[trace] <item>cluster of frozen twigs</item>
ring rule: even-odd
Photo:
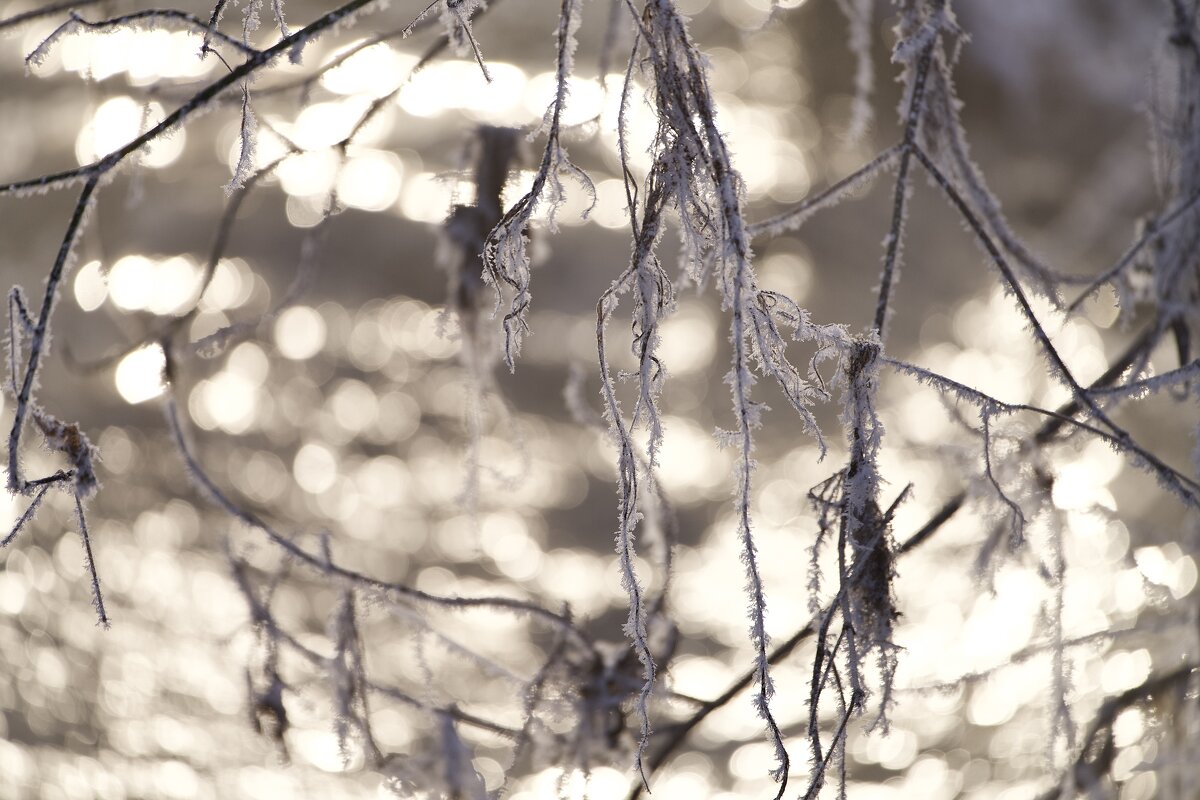
[[[771,219],[754,222],[718,116],[706,60],[673,0],[613,0],[602,60],[626,46],[618,132],[630,232],[629,259],[595,306],[602,412],[575,398],[576,417],[609,433],[617,451],[616,556],[629,605],[623,646],[597,641],[571,612],[505,596],[440,596],[342,565],[330,537],[306,538],[240,503],[205,464],[177,396],[194,359],[218,357],[237,341],[256,336],[265,318],[242,321],[196,342],[186,334],[247,196],[302,148],[295,144],[269,165],[255,160],[256,98],[293,94],[303,105],[321,75],[366,46],[422,33],[435,17],[443,27],[416,65],[418,70],[451,47],[487,65],[474,21],[503,11],[501,0],[436,0],[396,30],[380,32],[299,80],[268,79],[284,58],[305,67],[306,45],[339,29],[376,27],[386,14],[377,0],[352,0],[307,22],[285,21],[281,1],[244,0],[241,21],[230,26],[221,0],[205,19],[183,11],[147,9],[104,17],[82,0],[0,21],[3,29],[44,17],[62,22],[27,58],[32,66],[77,32],[149,26],[195,30],[204,38],[197,58],[219,58],[227,68],[132,141],[91,164],[0,186],[0,196],[73,189],[80,192],[37,305],[18,287],[9,292],[9,354],[5,384],[15,408],[8,444],[7,489],[28,503],[3,545],[11,544],[54,488],[72,495],[100,622],[109,625],[89,539],[84,502],[97,491],[94,449],[79,426],[55,418],[53,397],[37,398],[38,373],[49,353],[51,322],[84,225],[106,184],[151,144],[214,109],[240,114],[239,156],[193,309],[165,319],[129,349],[156,342],[166,356],[164,411],[171,439],[196,488],[215,506],[273,546],[274,567],[252,564],[235,542],[227,550],[232,576],[248,605],[260,653],[246,674],[254,724],[286,750],[290,706],[311,686],[285,665],[301,663],[324,680],[344,758],[357,753],[406,788],[471,798],[503,793],[508,781],[488,790],[473,764],[472,728],[508,754],[510,772],[551,764],[573,771],[616,761],[635,766],[639,794],[701,721],[748,689],[774,751],[779,797],[793,774],[804,776],[803,797],[817,797],[831,776],[845,788],[848,739],[855,719],[887,729],[899,652],[892,632],[899,616],[892,584],[904,555],[929,539],[969,502],[996,509],[996,522],[977,565],[1027,549],[1030,518],[1048,514],[1054,467],[1038,451],[1060,437],[1096,437],[1151,475],[1186,508],[1200,508],[1200,484],[1136,440],[1115,418],[1120,406],[1164,389],[1189,397],[1200,376],[1192,343],[1200,333],[1200,110],[1200,35],[1193,3],[1164,2],[1174,96],[1159,118],[1159,148],[1168,154],[1161,207],[1120,260],[1093,280],[1064,275],[1039,260],[1010,227],[969,154],[952,74],[965,39],[948,0],[898,0],[893,57],[902,81],[901,138],[848,176]],[[671,712],[667,675],[677,639],[669,596],[674,517],[656,477],[665,430],[659,404],[670,366],[659,357],[660,330],[681,285],[713,286],[728,322],[730,423],[718,436],[735,453],[734,500],[754,658],[745,675],[719,697]],[[563,116],[575,63],[582,0],[563,0],[544,16],[556,41],[556,93],[536,131],[480,128],[471,147],[474,202],[452,208],[443,230],[450,287],[447,308],[456,315],[477,416],[501,361],[516,371],[532,301],[530,229],[555,213],[573,186],[595,195],[590,178],[567,154]],[[1057,410],[1006,401],[888,354],[887,333],[913,183],[923,173],[970,231],[1041,352],[1045,369],[1071,398]],[[764,379],[786,398],[804,431],[826,449],[812,406],[840,396],[848,461],[809,493],[818,530],[813,552],[811,622],[781,643],[771,643],[753,519],[755,433],[765,409],[754,385]],[[751,244],[793,230],[876,180],[894,174],[894,194],[875,309],[865,330],[817,322],[791,298],[759,287]],[[542,665],[528,675],[505,674],[518,688],[519,707],[496,719],[469,712],[424,690],[379,682],[365,657],[365,618],[379,615],[457,652],[487,675],[504,669],[452,640],[453,616],[480,609],[517,616],[542,646]],[[958,493],[909,539],[897,541],[892,520],[908,489],[886,498],[878,460],[885,433],[878,413],[879,383],[890,375],[911,376],[978,414],[977,489]],[[1121,709],[1191,684],[1190,664],[1107,701],[1082,737],[1065,699],[1070,680],[1061,612],[1065,565],[1061,546],[1034,555],[1058,598],[1047,614],[1055,667],[1053,721],[1061,772],[1051,796],[1069,796],[1102,786],[1112,759],[1112,723]],[[1149,319],[1128,348],[1091,384],[1082,383],[1067,365],[1030,298],[1035,294],[1068,313],[1104,284],[1117,287],[1129,319]],[[795,767],[773,706],[772,666],[809,640],[815,647],[808,698],[808,768]],[[281,622],[275,604],[275,587],[299,575],[336,593],[322,649]],[[425,742],[403,757],[383,751],[372,732],[372,712],[382,703],[403,706],[423,720]],[[872,2],[845,1],[859,72],[854,128],[865,129],[870,114]],[[645,100],[658,116],[647,170],[637,175],[628,151],[627,109]],[[340,206],[331,193],[323,222],[304,237],[297,280],[268,318],[297,296],[322,259],[322,233]],[[1040,417],[1041,426],[1000,469],[996,428],[1016,415]],[[532,184],[516,203],[504,209],[502,190],[527,149],[521,139],[541,143]],[[634,371],[618,372],[610,361],[610,325],[627,302]],[[29,478],[21,466],[30,436],[40,436],[64,461],[53,474]],[[361,131],[407,84],[401,79],[393,92],[372,102],[334,149],[343,159]],[[652,592],[634,566],[638,542],[648,542],[666,577]],[[1148,372],[1151,352],[1167,336],[1174,337],[1180,366],[1157,376]],[[679,268],[661,263],[657,245],[669,228],[681,237]],[[262,45],[261,15],[272,15],[279,35]],[[824,576],[817,565],[829,549],[837,574]],[[471,474],[482,468],[472,444]]]

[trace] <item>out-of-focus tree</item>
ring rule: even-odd
[[[1194,2],[869,0],[502,0],[229,2],[164,9],[132,0],[68,2],[3,8],[0,263],[14,285],[7,296],[5,566],[0,576],[0,640],[10,681],[1,691],[0,794],[13,797],[580,797],[653,796],[1193,797],[1200,722],[1197,700],[1197,338],[1200,334],[1200,36]]]

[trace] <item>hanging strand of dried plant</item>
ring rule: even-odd
[[[542,202],[548,205],[547,218],[550,228],[554,231],[554,215],[566,198],[561,176],[569,175],[578,181],[595,202],[595,189],[587,175],[571,162],[561,141],[561,119],[567,100],[569,78],[573,72],[579,22],[579,0],[562,0],[556,33],[555,95],[543,118],[542,128],[547,133],[547,142],[530,190],[511,207],[489,234],[483,252],[484,276],[496,291],[497,310],[502,304],[506,293],[512,294],[503,321],[505,337],[504,357],[510,371],[514,371],[523,338],[528,333],[527,314],[531,300],[531,258],[528,251],[530,227],[534,213]]]

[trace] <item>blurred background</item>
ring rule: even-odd
[[[570,613],[595,639],[620,643],[627,602],[613,554],[615,451],[604,433],[573,420],[563,396],[573,370],[582,372],[581,396],[598,411],[594,303],[627,264],[630,239],[614,129],[628,40],[602,60],[609,3],[585,2],[563,142],[596,185],[596,207],[571,183],[555,234],[537,227],[531,332],[513,376],[500,367],[478,396],[463,367],[438,241],[452,204],[471,200],[469,147],[478,125],[535,127],[553,96],[555,3],[499,0],[473,27],[493,80],[487,83],[471,55],[440,54],[387,103],[340,159],[333,149],[372,101],[398,88],[439,33],[436,24],[364,49],[302,88],[289,88],[370,36],[403,28],[424,6],[395,0],[306,45],[300,65],[282,61],[251,86],[259,166],[302,147],[248,195],[187,336],[194,342],[230,324],[249,323],[252,335],[185,363],[175,389],[202,464],[228,494],[313,550],[324,533],[345,566],[440,594],[515,596]],[[63,420],[76,420],[99,449],[101,490],[88,509],[112,630],[97,628],[70,496],[52,492],[37,519],[4,553],[0,576],[0,796],[7,798],[272,798],[389,796],[387,784],[354,747],[342,756],[321,671],[289,655],[287,766],[276,743],[252,730],[247,676],[261,657],[247,604],[230,572],[229,551],[274,582],[273,610],[300,642],[325,653],[337,587],[284,565],[270,544],[204,500],[172,446],[162,412],[162,352],[146,338],[192,306],[239,156],[240,92],[123,167],[102,189],[55,313],[52,357],[41,374],[39,402]],[[980,576],[974,561],[998,516],[984,486],[973,412],[904,377],[883,374],[885,498],[914,485],[894,524],[902,541],[960,490],[979,498],[898,566],[900,673],[890,736],[854,731],[847,753],[850,797],[1027,798],[1049,788],[1068,762],[1048,719],[1053,669],[1045,613],[1057,593],[1039,574],[1040,554],[1061,540],[1068,573],[1062,598],[1072,706],[1082,730],[1104,700],[1197,657],[1195,516],[1101,443],[1072,439],[1044,453],[1056,476],[1051,509],[1033,522],[1030,547]],[[1091,276],[1109,267],[1134,237],[1139,218],[1161,207],[1150,126],[1169,16],[1166,4],[961,0],[953,5],[967,40],[955,71],[972,152],[1018,231],[1057,269]],[[875,118],[864,138],[849,140],[856,65],[837,3],[759,0],[679,0],[710,66],[720,120],[746,184],[748,218],[765,219],[848,174],[898,138],[890,5],[878,3],[871,24]],[[660,483],[679,519],[671,607],[682,636],[668,679],[679,696],[715,698],[752,663],[732,502],[732,455],[717,448],[712,430],[729,426],[727,322],[712,291],[685,290],[663,332],[665,434]],[[24,60],[67,16],[65,11],[0,32],[0,183],[75,167],[119,147],[227,70],[217,58],[198,59],[201,34],[174,24],[71,33],[28,69]],[[1023,321],[952,210],[918,180],[888,351],[1013,402],[1062,403]],[[377,602],[361,618],[368,674],[422,698],[519,727],[519,695],[551,644],[534,622],[488,611],[422,613]],[[809,557],[816,527],[806,493],[846,462],[837,402],[816,411],[832,448],[825,461],[765,380],[757,393],[775,408],[759,438],[754,509],[773,637],[783,641],[809,619]],[[893,192],[886,177],[792,233],[755,245],[760,284],[795,298],[819,322],[869,326]],[[772,754],[747,698],[740,697],[707,719],[653,782],[654,798],[767,796]],[[1197,797],[1179,742],[1195,747],[1196,719],[1164,705],[1126,710],[1114,725],[1113,792],[1123,798]],[[60,243],[77,190],[0,198],[0,276],[37,296]],[[1134,335],[1108,288],[1071,319],[1039,306],[1055,342],[1083,382],[1094,379]],[[512,798],[623,796],[633,782],[626,751],[585,779],[563,765],[523,759],[505,788]],[[1197,406],[1161,395],[1124,410],[1121,418],[1147,447],[1181,470],[1189,463]],[[382,697],[371,702],[375,738],[416,784],[438,733],[426,714]],[[811,648],[802,647],[773,671],[798,787],[804,784]],[[499,789],[511,749],[500,736],[462,728],[487,789]],[[637,78],[629,112],[634,172],[645,169],[656,117]],[[544,141],[533,139],[505,195],[510,204],[528,187]],[[115,0],[78,9],[90,21],[151,7],[135,0]],[[294,31],[333,6],[292,0],[283,8]],[[1015,419],[994,445],[1002,461],[1036,422]],[[688,714],[687,700],[665,698],[653,708],[656,728]],[[62,466],[28,437],[24,461],[36,475]],[[22,515],[27,500],[2,497],[0,530]],[[239,36],[242,6],[227,8],[221,30]],[[256,44],[279,36],[267,6]],[[644,559],[640,571],[652,585],[663,580],[659,563]],[[212,6],[180,1],[174,5],[207,21]],[[1165,344],[1152,363],[1161,370],[1179,365]],[[36,5],[0,1],[5,20]],[[667,234],[659,252],[673,265],[676,236]],[[321,224],[332,189],[342,208]]]

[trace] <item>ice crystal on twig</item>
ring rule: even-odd
[[[488,235],[484,250],[485,276],[496,291],[498,308],[507,293],[511,298],[503,323],[505,334],[505,361],[511,371],[515,371],[515,362],[528,327],[526,319],[531,300],[531,259],[528,251],[532,216],[541,203],[548,204],[547,218],[552,231],[554,226],[554,214],[565,198],[563,175],[571,175],[595,198],[595,191],[590,178],[570,161],[561,140],[561,119],[567,100],[569,78],[573,71],[577,32],[579,25],[579,0],[563,0],[556,35],[555,95],[542,120],[548,140],[530,190],[511,207]]]

